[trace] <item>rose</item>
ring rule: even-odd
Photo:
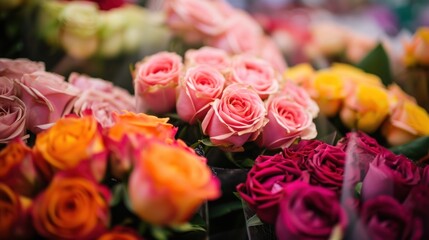
[[[38,177],[34,166],[33,159],[32,150],[28,147],[25,144],[21,139],[16,139],[11,141],[7,146],[0,151],[0,182],[4,183],[10,187],[13,187],[16,192],[22,195],[29,197],[33,196],[36,190],[37,190],[36,186],[38,182]]]
[[[206,40],[206,45],[222,49],[231,54],[252,53],[250,54],[256,55],[260,47],[260,42],[263,35],[263,31],[257,22],[244,11],[236,10],[229,16],[229,20],[228,27],[225,32],[215,37],[210,38]]]
[[[349,168],[345,162],[346,158],[345,152],[338,147],[325,144],[321,144],[315,148],[306,161],[301,166],[302,169],[307,169],[310,175],[310,183],[313,185],[319,185],[325,187],[334,191],[340,195],[344,180],[346,178],[345,184],[347,189],[359,181],[360,173],[356,172],[356,169]]]
[[[428,185],[429,187],[429,166],[427,165],[424,167],[423,168],[421,172],[421,184],[426,185]]]
[[[429,116],[426,110],[416,104],[409,101],[404,101],[397,104],[392,113],[389,119],[385,123],[382,127],[382,133],[390,145],[401,145],[411,141],[419,137],[429,135]]]
[[[74,1],[66,4],[64,8],[59,15],[60,27],[60,34],[59,36],[60,42],[65,51],[71,56],[78,59],[86,59],[93,55],[97,50],[99,42],[97,34],[99,19],[99,13],[97,5],[94,3],[86,1]]]
[[[27,107],[26,122],[27,129],[28,129],[34,133],[37,133],[44,128],[43,125],[55,122],[61,117],[71,112],[73,105],[74,98],[81,92],[79,90],[68,83],[64,81],[63,77],[59,75],[51,73],[38,71],[30,74],[25,74],[18,83],[21,88],[21,98]]]
[[[258,217],[263,221],[274,225],[278,212],[278,207],[283,195],[283,188],[285,184],[304,178],[304,174],[299,168],[298,164],[293,160],[284,158],[281,153],[273,156],[268,156],[260,155],[255,161],[254,165],[247,175],[246,182],[238,185],[237,190],[242,198],[251,208],[255,210]]]
[[[411,40],[404,44],[404,54],[403,59],[406,66],[421,65],[425,66],[429,65],[429,57],[428,53],[429,47],[429,28],[425,27],[420,27],[415,33]]]
[[[110,152],[110,160],[111,172],[113,176],[119,179],[124,179],[132,168],[134,164],[135,158],[133,154],[135,150],[140,148],[145,138],[156,138],[162,141],[169,142],[173,142],[176,131],[173,125],[168,123],[168,118],[159,118],[141,113],[142,114],[129,113],[120,114],[114,113],[114,125],[107,130],[106,145]]]
[[[93,116],[87,116],[82,118],[69,117],[58,120],[50,129],[38,134],[34,147],[35,159],[36,166],[41,173],[45,180],[49,181],[56,172],[80,167],[82,171],[88,171],[92,173],[96,180],[101,181],[105,174],[106,166],[107,151],[102,139],[101,129]]]
[[[398,104],[404,101],[409,101],[413,103],[417,103],[416,99],[412,96],[403,91],[400,86],[395,83],[392,83],[387,87],[389,96],[390,96],[391,105],[392,105],[394,109]]]
[[[1,181],[0,186],[0,236],[4,239],[30,239],[32,233],[31,226],[28,225],[28,209],[31,203],[30,200],[20,196],[16,193],[10,187],[5,184],[4,185]]]
[[[14,59],[0,58],[0,76],[3,76],[12,80],[20,80],[23,75],[26,74],[32,73],[38,71],[45,71],[45,66],[43,62],[35,62],[28,59]]]
[[[127,2],[124,0],[89,0],[89,1],[97,3],[101,11],[102,10],[110,10],[121,7],[122,6]]]
[[[310,96],[316,101],[322,113],[329,117],[335,116],[340,109],[343,100],[345,95],[345,89],[343,81],[339,75],[329,70],[319,70],[315,75],[313,79],[310,84],[309,89]]]
[[[314,69],[310,64],[306,63],[302,63],[293,66],[284,71],[283,76],[286,81],[290,80],[297,84],[307,90],[310,86],[313,78],[315,74],[315,70]]]
[[[34,201],[32,212],[33,224],[39,234],[46,238],[53,239],[95,239],[107,230],[109,222],[109,205],[110,196],[108,190],[90,179],[85,177],[78,173],[72,172],[64,172],[56,175],[50,184]]]
[[[228,55],[224,50],[211,47],[205,46],[198,49],[190,49],[186,51],[185,56],[185,62],[186,66],[208,65],[216,69],[222,73],[226,72],[230,65],[230,59]]]
[[[340,116],[343,123],[350,129],[354,128],[362,130],[369,133],[372,133],[378,129],[389,113],[389,100],[388,95],[384,88],[364,84],[355,85],[355,91],[352,91],[345,99],[343,108],[341,109]]]
[[[306,162],[316,148],[321,145],[325,145],[327,144],[323,142],[318,140],[302,140],[297,143],[298,144],[293,144],[288,147],[283,149],[283,154],[285,158],[290,159],[296,162],[301,166]]]
[[[317,104],[314,100],[312,100],[307,91],[303,88],[295,84],[294,82],[290,81],[286,81],[284,85],[282,86],[280,92],[277,94],[285,95],[292,101],[296,102],[297,103],[303,107],[309,112],[310,112],[313,118],[317,117],[317,116],[319,112],[319,108]]]
[[[256,92],[249,88],[249,87],[237,84],[232,84],[225,88],[220,99],[216,99],[212,104],[212,106],[204,118],[201,126],[204,134],[209,136],[211,142],[226,149],[227,150],[234,151],[242,149],[242,144],[255,140],[266,123],[265,114],[266,116],[266,110],[262,101]]]
[[[261,47],[257,56],[258,56],[263,59],[270,63],[278,72],[284,72],[287,68],[287,64],[283,55],[281,51],[274,41],[274,40],[268,37],[262,37],[260,41],[260,45]]]
[[[311,41],[308,45],[307,49],[305,49],[307,53],[311,58],[315,57],[324,56],[332,56],[338,54],[345,49],[346,45],[347,38],[347,34],[346,30],[337,24],[330,22],[317,22],[310,27]]]
[[[385,152],[376,156],[376,158],[370,163],[368,171],[362,183],[361,196],[364,201],[374,198],[381,195],[388,195],[393,197],[402,203],[412,188],[418,184],[419,184],[421,178],[420,169],[409,159],[402,155],[394,155],[393,153]]]
[[[359,225],[355,225],[358,226],[354,232],[356,239],[372,239],[376,240],[387,239],[410,239],[415,240],[420,239],[422,233],[421,224],[417,219],[413,218],[410,212],[398,202],[390,196],[379,196],[376,198],[368,201],[363,204],[361,214],[361,218],[363,225],[363,229],[359,229]]]
[[[336,231],[340,230],[340,233],[344,232],[348,224],[348,220],[345,212],[339,202],[335,193],[325,188],[310,185],[302,182],[296,181],[285,186],[283,199],[280,203],[279,209],[280,209],[276,224],[276,235],[279,240],[294,239],[328,239]]]
[[[96,240],[142,240],[143,240],[143,238],[139,236],[137,232],[134,229],[121,226],[115,226],[112,230],[104,233]]]
[[[310,139],[316,137],[317,133],[315,125],[312,120],[313,119],[311,113],[307,111],[300,105],[295,102],[290,100],[288,96],[281,95],[271,97],[267,101],[268,123],[264,126],[261,134],[257,141],[258,145],[269,149],[284,148],[290,146],[297,138],[306,139]]]
[[[114,89],[118,89],[120,88],[114,86],[112,83],[99,78],[93,78],[84,74],[80,74],[75,72],[73,72],[69,75],[68,80],[68,82],[81,90],[86,90],[90,89],[97,90],[108,93],[115,91]]]
[[[428,239],[429,235],[429,211],[428,207],[429,201],[429,185],[419,185],[412,188],[406,199],[402,205],[409,210],[413,215],[415,217],[421,220],[422,224],[423,235],[422,235],[421,239]]]
[[[114,124],[113,115],[114,112],[119,113],[126,111],[135,111],[134,105],[128,103],[128,95],[113,95],[115,94],[108,95],[104,92],[93,90],[85,90],[76,100],[74,104],[74,113],[80,116],[83,116],[89,111],[101,125],[104,128],[112,126]]]
[[[13,96],[9,96],[11,97],[0,95],[0,143],[6,143],[16,138],[23,137],[26,131],[25,127],[26,123],[25,114],[26,116],[27,109],[24,103],[17,97]]]
[[[272,66],[266,61],[262,59],[257,58],[246,55],[236,55],[232,60],[231,67],[228,75],[227,76],[227,80],[229,83],[236,83],[245,84],[251,86],[258,94],[263,101],[271,94],[277,92],[279,85],[277,77],[276,72]]]
[[[205,200],[216,199],[220,194],[220,186],[218,181],[212,175],[210,170],[205,163],[205,159],[200,157],[188,148],[185,148],[179,144],[167,144],[153,139],[146,143],[137,158],[136,164],[130,176],[128,184],[128,194],[130,201],[132,211],[142,219],[152,224],[163,225],[172,225],[185,223]]]
[[[339,140],[336,145],[344,151],[348,157],[348,164],[352,165],[356,168],[360,169],[361,173],[361,180],[363,180],[368,170],[370,164],[376,156],[385,152],[390,151],[380,145],[377,141],[361,131],[356,132],[350,132],[346,134],[346,136]]]
[[[18,94],[18,90],[13,80],[7,77],[1,77],[0,75],[0,96],[5,96],[9,97],[11,96],[15,96]]]
[[[221,73],[215,69],[206,65],[200,65],[194,67],[188,68],[178,87],[178,95],[176,105],[177,112],[180,118],[188,123],[193,124],[198,120],[202,121],[209,109],[210,103],[214,101],[214,99],[219,98],[224,88],[225,79]]]
[[[188,33],[199,34],[202,38],[207,36],[208,37],[217,36],[226,30],[228,21],[224,21],[227,19],[228,12],[221,11],[218,7],[218,4],[214,3],[211,1],[187,0],[169,0],[166,5],[167,23],[171,29],[180,34],[185,35]]]
[[[165,52],[161,52],[146,58],[142,61],[137,63],[134,76],[134,87],[137,99],[137,111],[143,112],[147,109],[157,113],[165,113],[173,109],[175,105],[175,89],[178,84],[179,76],[182,69],[182,60],[180,56],[174,53]]]

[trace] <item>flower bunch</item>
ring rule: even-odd
[[[231,54],[237,54],[246,53],[263,58],[270,62],[278,71],[283,71],[286,67],[286,63],[279,49],[270,37],[265,35],[261,27],[249,14],[242,10],[236,9],[229,5],[226,1],[190,0],[168,0],[165,4],[164,11],[166,15],[166,24],[173,33],[181,37],[187,42],[193,44],[201,44],[222,49]]]
[[[204,135],[208,136],[213,144],[229,151],[241,151],[244,143],[256,141],[259,146],[271,149],[287,147],[299,138],[310,139],[316,137],[316,130],[312,119],[318,115],[318,107],[305,90],[291,82],[282,82],[279,72],[267,61],[253,56],[244,54],[230,55],[223,50],[209,47],[204,47],[196,50],[192,48],[186,52],[183,62],[181,56],[171,52],[161,52],[148,57],[136,63],[133,73],[134,85],[137,101],[137,111],[161,114],[176,112],[181,120],[190,124],[200,123]]]
[[[86,59],[95,56],[100,56],[104,58],[109,58],[117,56],[124,53],[129,53],[135,51],[140,47],[142,42],[148,43],[145,36],[145,32],[154,30],[151,28],[158,28],[162,31],[161,21],[162,17],[137,5],[123,1],[64,1],[51,0],[47,1],[42,1],[38,15],[37,28],[40,36],[49,46],[62,48],[69,55],[77,59]]]
[[[2,197],[0,201],[0,230],[2,237],[9,238],[84,239],[115,239],[122,236],[133,240],[152,235],[147,226],[159,226],[157,228],[174,229],[187,223],[204,201],[217,198],[220,194],[219,183],[205,163],[206,159],[198,155],[181,141],[175,139],[176,129],[164,119],[149,115],[126,112],[121,114],[114,113],[114,123],[108,127],[102,127],[92,115],[80,117],[74,115],[60,119],[50,128],[37,135],[34,146],[28,146],[18,138],[10,142],[0,152],[0,163],[3,167],[0,172],[0,193]],[[111,183],[113,177],[117,182]]]
[[[301,239],[308,238],[327,239],[332,236],[338,239],[380,239],[388,236],[395,239],[426,239],[429,213],[421,207],[427,203],[428,184],[426,178],[427,167],[418,167],[409,159],[401,155],[396,155],[378,144],[376,140],[361,132],[350,132],[334,146],[317,140],[304,140],[287,148],[274,156],[262,155],[257,158],[245,182],[236,187],[242,198],[263,222],[275,225],[277,239]]]
[[[367,73],[360,69],[344,64],[337,63],[328,68],[315,71],[309,64],[301,64],[293,67],[285,72],[285,78],[290,79],[304,87],[318,104],[322,113],[329,117],[339,117],[344,125],[349,129],[357,129],[369,133],[380,131],[390,145],[401,145],[411,141],[419,137],[429,135],[429,116],[427,112],[416,103],[415,99],[404,92],[398,85],[394,84],[385,87],[379,77],[375,75]]]
[[[33,133],[37,133],[48,128],[55,122],[62,117],[71,113],[75,113],[82,116],[90,110],[96,119],[105,127],[110,126],[113,122],[113,112],[121,112],[122,110],[135,111],[135,102],[133,97],[127,91],[115,86],[111,83],[101,79],[92,78],[88,76],[74,73],[69,76],[68,81],[65,81],[65,77],[57,74],[45,71],[45,67],[43,63],[39,62],[34,62],[27,59],[0,59],[0,133],[0,143],[6,143],[18,137],[23,137],[29,129]]]

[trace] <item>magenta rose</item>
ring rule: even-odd
[[[176,101],[175,88],[177,87],[182,68],[182,58],[175,53],[165,52],[161,52],[146,58],[142,61],[137,63],[134,75],[134,86],[137,104],[137,111],[142,112],[151,111],[155,113],[165,113],[174,109]]]
[[[285,158],[290,159],[296,162],[301,166],[306,162],[316,148],[321,145],[325,145],[327,144],[323,142],[318,140],[312,139],[314,140],[302,140],[300,141],[296,144],[291,145],[288,147],[283,149],[283,154]]]
[[[286,96],[278,95],[268,99],[266,103],[267,107],[269,121],[263,129],[262,133],[257,141],[258,145],[269,149],[284,148],[290,146],[293,142],[299,138],[302,139],[311,139],[317,136],[317,131],[311,113],[307,111],[300,105],[292,101]]]
[[[286,183],[290,183],[298,180],[305,180],[305,174],[300,169],[298,165],[295,161],[284,158],[281,153],[273,156],[260,156],[255,160],[255,164],[249,172],[245,183],[242,183],[237,186],[237,190],[242,198],[246,201],[249,206],[256,211],[257,216],[263,221],[274,225],[278,212],[278,205],[283,195],[283,188]]]
[[[253,141],[257,138],[266,122],[265,116],[266,114],[266,110],[263,102],[254,90],[246,86],[238,84],[232,84],[225,88],[221,98],[215,100],[202,122],[202,129],[204,134],[209,136],[212,143],[231,151],[237,151],[242,150],[242,145],[247,142]]]
[[[322,187],[314,186],[302,182],[296,181],[285,186],[284,191],[284,197],[279,206],[279,212],[276,224],[276,235],[279,240],[302,239],[328,239],[336,228],[344,232],[348,225],[348,221],[346,213],[338,201],[337,196],[334,192]]]
[[[429,239],[429,207],[428,209],[429,203],[429,186],[425,185],[420,185],[413,187],[403,204],[404,207],[411,211],[413,216],[421,220],[422,224],[423,235],[421,239]]]
[[[403,206],[393,198],[389,196],[380,196],[367,201],[363,204],[360,218],[363,224],[363,227],[357,224],[354,233],[354,239],[370,239],[374,240],[397,239],[406,240],[404,239],[414,240],[421,239],[422,232],[420,219],[413,218],[412,214]]]
[[[402,155],[396,155],[389,153],[381,153],[370,163],[368,171],[363,181],[361,190],[362,198],[365,201],[369,200],[381,195],[386,195],[394,197],[400,202],[404,201],[411,189],[420,183],[420,169],[409,159]]]
[[[262,100],[265,100],[270,95],[278,91],[279,86],[278,77],[276,72],[272,66],[265,60],[254,57],[247,55],[238,55],[233,58],[229,72],[227,76],[228,83],[237,83],[249,85],[258,93]]]
[[[178,95],[176,103],[176,110],[180,118],[188,123],[193,124],[198,120],[202,121],[210,108],[210,104],[216,99],[220,97],[224,88],[225,80],[224,76],[216,69],[206,65],[201,65],[189,68],[188,68],[178,87]]]
[[[65,82],[62,76],[52,73],[39,71],[29,74],[24,74],[20,82],[18,82],[21,88],[21,98],[27,107],[26,122],[27,129],[37,134],[40,130],[44,129],[44,125],[53,123],[64,115],[69,114],[72,110],[75,98],[80,94],[80,90],[76,88],[67,82]]]
[[[16,96],[18,93],[18,89],[15,83],[15,81],[7,77],[0,77],[0,96]]]
[[[26,129],[25,124],[26,126],[26,117],[25,119],[27,109],[24,103],[18,97],[12,96],[6,96],[0,95],[0,143],[7,143],[12,140],[21,137],[25,135]]]
[[[32,73],[38,71],[45,71],[45,67],[44,63],[40,62],[34,62],[30,60],[26,59],[12,59],[0,58],[0,76],[3,76],[8,78],[12,80],[20,80],[23,75],[26,74]]]
[[[228,55],[224,50],[216,48],[206,46],[199,49],[190,49],[186,51],[185,56],[185,63],[187,66],[204,65],[208,65],[216,69],[222,73],[226,72],[230,66],[230,59]]]
[[[319,108],[317,104],[310,96],[305,89],[297,85],[293,82],[291,81],[287,81],[282,87],[279,93],[280,95],[284,95],[288,97],[291,101],[293,101],[297,103],[307,110],[309,112],[310,112],[313,118],[317,117],[317,116],[319,112]]]
[[[302,163],[301,168],[307,169],[310,174],[310,184],[322,186],[334,191],[340,196],[344,181],[347,185],[347,189],[355,184],[359,181],[359,177],[358,173],[355,169],[347,168],[346,163],[346,156],[344,152],[340,148],[326,144],[317,146],[306,161]]]

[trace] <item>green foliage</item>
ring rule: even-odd
[[[361,62],[357,64],[357,67],[369,73],[376,75],[381,78],[382,82],[386,86],[390,85],[393,81],[392,75],[390,67],[390,63],[389,58],[382,44],[380,42],[376,47],[367,54],[367,56],[362,59]]]
[[[390,150],[396,154],[400,154],[404,155],[414,161],[417,161],[421,159],[429,154],[429,136],[426,136],[419,138],[409,143],[402,145],[390,148]]]

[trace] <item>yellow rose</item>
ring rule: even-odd
[[[283,76],[286,81],[291,80],[297,84],[302,86],[305,88],[309,86],[312,79],[315,73],[315,71],[311,65],[307,63],[302,63],[289,68],[284,72]]]
[[[390,145],[401,145],[413,140],[419,137],[429,135],[429,116],[427,112],[416,104],[412,102],[408,101],[403,101],[396,106],[389,120],[383,126],[382,132],[385,137]]]
[[[429,27],[420,27],[417,31],[413,37],[410,42],[405,43],[404,49],[405,51],[404,59],[405,65],[409,66],[418,65],[422,65],[429,66]]]
[[[343,81],[338,74],[328,70],[322,70],[317,72],[313,80],[312,85],[310,90],[310,94],[314,100],[318,103],[320,110],[322,113],[329,117],[334,116],[337,114],[341,106],[344,96],[344,85]]]
[[[161,225],[173,225],[182,224],[189,220],[203,202],[209,200],[219,197],[220,193],[219,182],[213,176],[204,159],[195,154],[190,148],[184,148],[179,144],[168,144],[152,139],[145,143],[129,179],[129,194],[132,210],[142,219],[152,224]]]
[[[47,189],[38,196],[35,201],[32,208],[32,221],[35,228],[39,234],[48,239],[95,239],[105,232],[109,223],[109,196],[104,188],[92,181],[73,173],[73,175],[67,175],[60,173],[55,176]]]
[[[348,95],[340,112],[340,117],[343,123],[350,129],[355,128],[363,131],[369,133],[376,131],[387,116],[389,112],[389,98],[387,93],[384,88],[364,84],[356,85],[355,91]]]
[[[58,121],[48,130],[37,135],[34,149],[36,161],[34,161],[48,181],[56,171],[70,169],[76,167],[81,163],[90,164],[90,168],[95,178],[100,181],[103,177],[105,172],[107,152],[105,147],[99,126],[96,120],[92,116],[88,116],[81,118],[63,118]]]

